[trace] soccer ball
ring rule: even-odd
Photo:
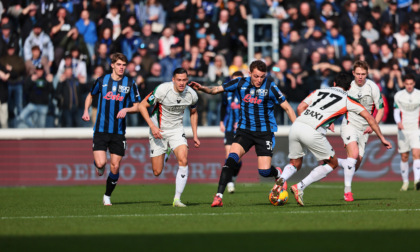
[[[287,191],[282,189],[279,194],[279,195],[276,200],[272,200],[272,192],[270,192],[269,196],[269,200],[272,205],[277,206],[281,206],[285,205],[288,201],[288,193]]]

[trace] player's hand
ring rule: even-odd
[[[118,119],[120,119],[125,118],[125,117],[127,113],[125,108],[123,109],[121,109],[118,113],[116,117]]]
[[[152,134],[155,139],[161,139],[163,138],[161,132],[162,132],[164,131],[160,129],[155,126],[152,128],[151,129]]]
[[[200,142],[198,138],[199,137],[194,137],[194,144],[195,148],[198,148],[200,146]]]
[[[399,122],[397,125],[399,130],[403,130],[404,128],[402,122]]]
[[[90,116],[88,112],[89,111],[84,111],[84,115],[83,113],[82,118],[84,121],[89,121],[90,120]]]
[[[201,84],[197,83],[198,82],[191,81],[188,85],[194,89],[194,90],[199,91],[201,87]]]
[[[371,127],[369,126],[368,126],[363,133],[364,134],[371,134],[373,131]]]
[[[225,126],[222,120],[220,123],[220,128],[221,132],[225,132]]]
[[[385,139],[384,139],[382,140],[381,140],[383,145],[388,149],[391,149],[392,148],[392,144],[390,142]]]
[[[327,129],[332,130],[330,131],[335,132],[335,126],[333,122]]]

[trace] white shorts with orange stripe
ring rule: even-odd
[[[342,123],[341,126],[341,136],[345,145],[350,144],[348,143],[356,141],[358,146],[359,152],[359,156],[363,156],[365,151],[365,147],[369,137],[369,134],[363,134],[364,130],[360,130],[353,126],[354,125]]]
[[[150,153],[150,157],[154,157],[159,156],[166,153],[166,152],[169,147],[173,149],[173,150],[177,148],[177,147],[181,145],[184,145],[188,146],[187,140],[183,128],[175,128],[177,129],[169,130],[165,130],[161,133],[163,138],[162,139],[158,139],[154,138],[150,130],[149,133]]]
[[[301,122],[295,121],[290,129],[289,136],[289,159],[297,159],[305,155],[305,149],[307,149],[316,157],[318,161],[325,160],[329,159],[335,155],[335,153],[331,145],[328,141],[325,135],[322,134],[310,126],[306,124]]]

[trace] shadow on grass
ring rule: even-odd
[[[119,234],[103,235],[87,235],[71,236],[65,235],[59,236],[55,235],[41,236],[7,236],[0,237],[1,251],[61,251],[182,251],[198,251],[202,252],[209,251],[270,251],[274,250],[289,251],[353,251],[357,250],[364,251],[398,251],[411,250],[418,246],[417,240],[420,235],[420,230],[364,231],[357,230],[353,231],[316,231],[302,231],[243,233],[194,233],[133,235],[129,234],[123,235]],[[348,236],[355,242],[348,242]]]

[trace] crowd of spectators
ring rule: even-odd
[[[247,62],[251,59],[263,59],[268,66],[269,72],[294,109],[314,89],[330,86],[336,74],[342,70],[351,73],[353,61],[361,59],[367,61],[370,67],[369,76],[380,88],[386,105],[383,123],[394,123],[391,115],[394,93],[403,88],[402,77],[408,73],[415,73],[418,88],[420,84],[420,0],[250,0],[176,0],[172,1],[154,0],[22,0],[10,1],[0,0],[0,123],[2,128],[31,127],[86,127],[92,125],[81,120],[85,98],[96,78],[110,71],[110,53],[123,52],[129,60],[126,74],[135,78],[143,98],[161,82],[170,81],[173,70],[178,67],[186,68],[191,78],[207,85],[222,85],[234,71],[242,71],[247,75]],[[247,18],[275,18],[279,24],[279,48],[256,48],[256,55],[247,55],[248,37]],[[199,94],[199,125],[218,125],[220,99]],[[254,41],[272,40],[270,29],[264,26],[256,26]],[[128,116],[128,126],[141,126],[146,125],[138,113]],[[273,63],[272,54],[273,50],[279,51],[281,58]],[[283,114],[279,112],[277,118],[279,124],[286,124]],[[93,104],[92,119],[95,114],[95,104]]]

